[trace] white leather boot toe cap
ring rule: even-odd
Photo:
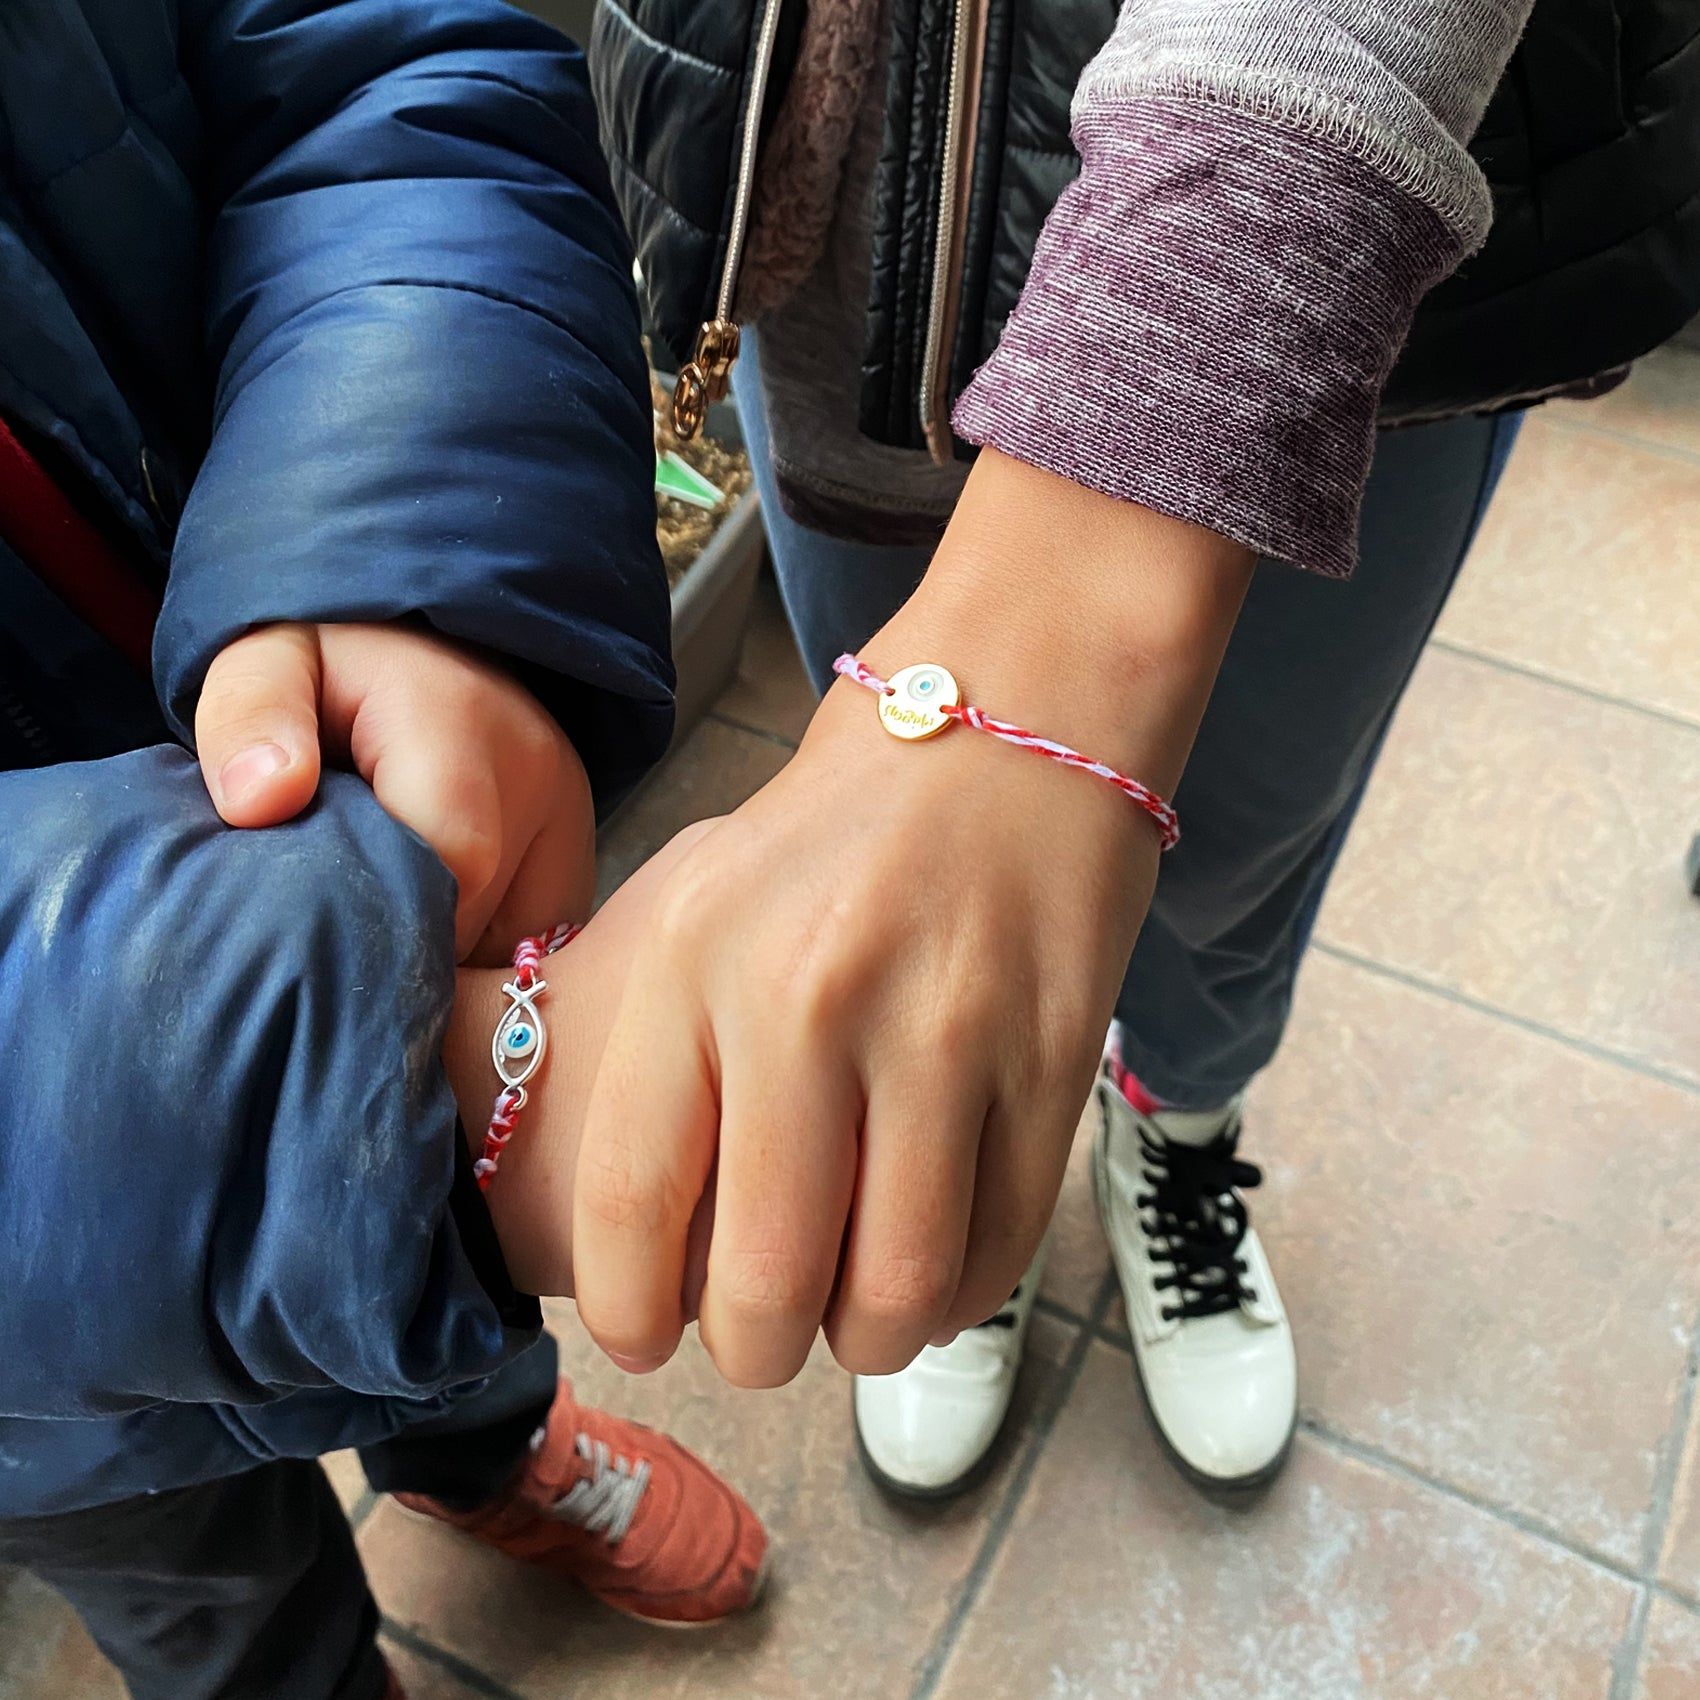
[[[1156,1424],[1174,1455],[1200,1480],[1223,1486],[1247,1486],[1268,1476],[1283,1458],[1294,1428],[1296,1404],[1296,1367],[1287,1330],[1261,1330],[1237,1346],[1224,1338],[1225,1350],[1211,1351],[1198,1336],[1209,1332],[1225,1336],[1244,1328],[1239,1316],[1231,1314],[1196,1322],[1180,1335],[1147,1347],[1138,1357],[1142,1384]]]
[[[891,1376],[854,1378],[854,1402],[857,1430],[866,1459],[891,1488],[918,1494],[941,1493],[961,1483],[983,1460],[997,1436],[1008,1407],[1010,1393],[1001,1376],[970,1380],[928,1361],[940,1350],[929,1346],[910,1368]]]

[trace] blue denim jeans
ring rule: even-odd
[[[1294,980],[1323,892],[1396,707],[1461,565],[1514,440],[1518,417],[1456,419],[1382,434],[1365,497],[1360,568],[1343,584],[1268,562],[1256,573],[1176,798],[1185,837],[1163,862],[1152,906],[1130,961],[1117,1004],[1126,1060],[1153,1094],[1179,1107],[1212,1108],[1234,1094],[1273,1056],[1287,1020]],[[824,691],[835,655],[863,644],[907,598],[928,566],[929,549],[843,541],[803,527],[783,513],[776,492],[754,338],[741,365],[737,395],[784,605],[812,681]],[[1020,718],[1020,704],[996,704],[991,709]]]

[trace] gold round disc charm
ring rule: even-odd
[[[960,704],[960,687],[949,671],[935,664],[923,663],[906,667],[894,674],[888,682],[891,691],[879,698],[878,710],[881,723],[888,732],[899,739],[914,741],[933,737],[952,723],[943,710]]]

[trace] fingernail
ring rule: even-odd
[[[665,1359],[659,1356],[643,1357],[633,1357],[611,1351],[608,1356],[621,1369],[633,1375],[641,1375],[650,1373],[661,1367]]]
[[[219,786],[221,795],[226,802],[240,801],[247,792],[260,782],[288,766],[290,762],[289,754],[276,742],[266,742],[252,746],[229,759],[219,770]]]

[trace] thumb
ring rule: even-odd
[[[284,822],[302,811],[317,789],[320,767],[318,715],[320,660],[315,630],[309,625],[281,624],[259,629],[229,644],[215,659],[207,673],[196,711],[196,744],[205,783],[222,818],[233,827],[262,827]]]

